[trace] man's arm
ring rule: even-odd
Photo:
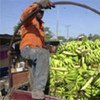
[[[21,22],[22,21],[32,12],[38,8],[39,8],[43,9],[41,8],[47,9],[52,7],[56,7],[55,6],[52,2],[49,2],[49,0],[41,0],[37,1],[37,2],[32,4],[24,10],[20,18]]]
[[[28,15],[39,7],[40,6],[36,3],[34,3],[32,4],[24,10],[20,17],[20,20],[23,21]]]

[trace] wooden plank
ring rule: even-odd
[[[31,95],[31,92],[27,91],[17,90],[15,90],[11,93],[10,100],[34,100]],[[45,100],[58,100],[58,98],[56,97],[51,96],[47,95],[45,95]]]

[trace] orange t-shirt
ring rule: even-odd
[[[37,17],[35,17],[30,19],[23,25],[22,25],[20,29],[21,37],[20,49],[24,48],[25,46],[29,46],[35,48],[33,47],[38,47],[42,48],[44,44],[44,37],[45,35],[43,29],[43,23],[41,19],[41,25],[36,18]],[[37,4],[34,4],[30,5],[27,9],[26,8],[22,14],[20,19],[22,20],[20,21],[23,21],[27,15],[37,8]]]

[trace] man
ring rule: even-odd
[[[35,16],[35,17],[30,18],[27,22],[23,24],[25,25],[22,25],[20,29],[21,37],[20,49],[22,57],[24,57],[24,58],[29,60],[31,65],[30,70],[29,68],[30,72],[30,83],[32,91],[32,95],[33,99],[38,100],[43,100],[44,98],[44,92],[43,92],[45,88],[48,76],[49,70],[49,50],[48,50],[44,48],[45,46],[44,40],[45,34],[43,30],[43,24],[44,24],[42,20],[41,20],[43,16],[44,12],[45,11],[40,10]],[[33,11],[39,7],[42,7],[44,6],[40,4],[42,3],[33,3],[33,4],[29,6],[29,7],[24,10],[20,18],[21,21],[23,21],[27,16],[29,14]],[[43,7],[46,8],[49,8],[55,5],[52,4],[54,3],[48,2],[47,6]]]

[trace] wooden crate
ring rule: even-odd
[[[28,82],[29,73],[28,69],[27,71],[23,71],[14,73],[11,73],[11,79],[10,83],[11,87],[16,87],[20,86],[20,85]]]

